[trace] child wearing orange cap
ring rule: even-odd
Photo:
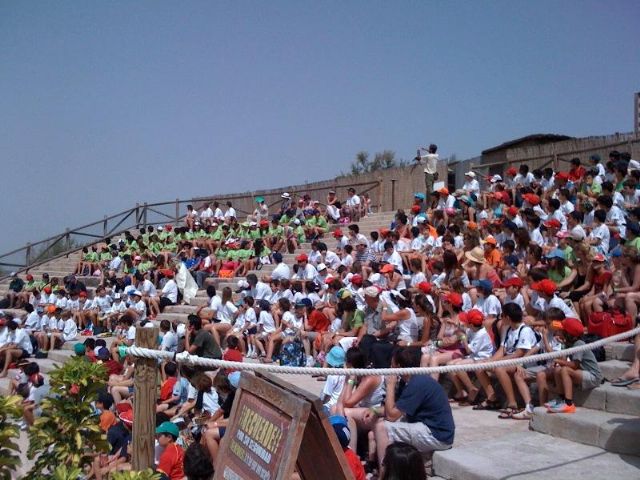
[[[568,359],[557,358],[554,362],[553,382],[559,394],[558,398],[544,405],[549,413],[575,413],[576,408],[573,402],[574,385],[583,390],[593,389],[601,384],[603,376],[592,349],[573,353]],[[575,318],[567,318],[560,323],[565,345],[570,348],[586,345],[582,338],[585,329],[581,321]]]

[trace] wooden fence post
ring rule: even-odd
[[[396,179],[391,179],[391,210],[394,211],[395,211],[395,187]]]
[[[25,266],[28,267],[31,263],[31,250],[32,248],[31,243],[27,243],[26,246],[26,251]]]
[[[384,211],[383,210],[383,206],[384,186],[384,182],[382,177],[378,177],[378,191],[379,189],[378,196],[379,196],[378,201],[378,212]]]
[[[136,358],[135,362],[134,385],[134,414],[132,452],[132,468],[137,471],[154,467],[155,429],[156,396],[157,378],[157,363],[156,359]],[[137,327],[136,332],[135,345],[142,348],[157,348],[158,327],[151,328]]]
[[[147,202],[145,202],[143,208],[143,225],[146,229],[147,225]]]
[[[175,208],[175,223],[178,224],[180,216],[180,203],[179,199],[176,199]]]

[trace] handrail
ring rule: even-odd
[[[171,201],[138,204],[134,207],[106,216],[100,220],[83,225],[32,243],[28,242],[22,247],[0,254],[0,260],[7,259],[5,262],[0,261],[0,266],[7,266],[16,267],[16,272],[20,273],[39,266],[52,260],[66,256],[87,246],[101,242],[108,237],[121,235],[126,231],[143,226],[162,225],[170,221],[177,223],[184,219],[186,215],[180,213],[180,206],[186,204],[200,204],[213,201],[216,197],[223,201],[242,199],[255,196],[253,192],[246,192],[242,194],[233,194],[229,196],[211,197],[198,197],[185,200],[178,199]],[[277,195],[279,191],[290,191],[293,198],[301,193],[343,188],[368,186],[367,192],[381,186],[379,180],[365,181],[342,186],[328,181],[326,186],[303,188],[299,186],[290,186],[267,193],[262,193],[263,196]],[[74,246],[52,256],[47,256],[53,247],[66,240],[68,248],[73,234],[93,240],[91,242]],[[25,258],[23,265],[6,258],[24,252]],[[171,206],[175,206],[175,215],[162,212],[153,207]],[[35,258],[31,257],[33,249],[42,245],[47,245]],[[149,214],[167,218],[163,221],[151,221],[147,219]],[[93,233],[81,231],[87,229],[102,226],[102,231]],[[243,214],[252,214],[236,207],[236,211]],[[118,220],[114,226],[110,227],[109,222]],[[0,275],[0,280],[6,279],[9,275]],[[128,226],[120,228],[126,221]]]

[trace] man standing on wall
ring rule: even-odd
[[[418,150],[418,154],[415,159],[416,163],[424,166],[426,197],[428,199],[433,191],[434,182],[438,180],[437,165],[439,158],[437,151],[438,146],[434,144],[430,144],[427,150],[423,146]],[[427,152],[422,155],[421,152]]]

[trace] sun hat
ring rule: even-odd
[[[76,343],[74,346],[74,352],[76,356],[81,356],[85,355],[86,351],[86,348],[84,344],[80,343]]]
[[[368,297],[375,298],[379,296],[380,295],[380,291],[377,287],[373,286],[369,286],[364,289],[364,295]]]
[[[445,195],[449,195],[449,191],[448,188],[444,187],[436,191],[440,194]]]
[[[593,258],[592,260],[596,262],[603,262],[607,259],[606,258],[602,253],[597,253]]]
[[[335,230],[334,230],[333,234],[334,238],[339,238],[343,236],[343,232],[339,228]]]
[[[563,231],[561,230],[556,233],[556,237],[562,239],[567,238],[571,235],[570,234],[567,230]]]
[[[418,290],[419,290],[426,295],[432,292],[432,284],[428,282],[424,281],[419,283],[416,286]]]
[[[178,438],[180,433],[177,425],[169,421],[165,421],[160,424],[156,429],[156,434],[167,434],[172,435],[176,439]]]
[[[319,263],[316,268],[317,271],[319,272],[327,269],[327,266],[323,263]]]
[[[449,292],[442,297],[446,302],[450,303],[455,306],[458,307],[462,306],[463,302],[462,296],[459,293],[455,292]]]
[[[513,286],[514,287],[523,287],[524,283],[522,279],[518,277],[512,277],[502,282],[502,284],[505,288]]]
[[[352,284],[357,285],[362,285],[363,281],[363,279],[362,275],[358,274],[353,274],[350,280],[351,285]]]
[[[97,351],[96,358],[103,361],[108,361],[110,358],[110,353],[107,347],[102,347]]]
[[[414,194],[414,198],[422,200],[425,200],[425,194],[421,192],[417,192],[415,193]]]
[[[386,264],[382,266],[380,270],[380,273],[390,273],[394,271],[395,270],[394,265],[390,264]]]
[[[550,296],[554,295],[557,289],[556,283],[549,279],[544,279],[540,281],[531,284],[531,288],[536,291],[544,294]]]
[[[281,194],[281,198],[288,199],[290,198],[290,194],[287,192],[285,192]]]
[[[538,195],[531,193],[527,193],[522,195],[522,198],[530,204],[534,206],[539,205],[540,203],[540,198]]]
[[[497,240],[492,235],[488,235],[483,241],[483,243],[486,243],[491,244],[495,246],[497,245]]]
[[[344,299],[352,297],[352,292],[344,288],[343,288],[339,290],[336,295],[339,300],[344,300]],[[365,290],[365,295],[366,293],[366,288]]]
[[[470,324],[474,326],[482,326],[484,319],[484,315],[479,309],[473,309],[467,312],[462,312],[457,316],[461,322]]]
[[[465,252],[465,257],[469,260],[476,263],[485,263],[484,252],[483,248],[479,246],[478,246],[476,247],[475,247],[470,251]]]
[[[516,216],[518,214],[519,210],[518,208],[514,206],[511,206],[506,210],[508,214],[512,216]]]
[[[585,234],[583,229],[578,226],[575,226],[569,233],[569,238],[570,238],[577,241],[581,241],[585,239]]]
[[[255,199],[256,203],[263,203],[265,201],[263,196],[257,196]]]
[[[543,225],[547,228],[553,228],[558,229],[556,228],[561,228],[562,225],[560,221],[554,218],[553,218],[543,222]]]
[[[514,167],[510,167],[506,170],[506,174],[510,176],[514,176],[517,175],[517,169]]]
[[[327,364],[331,367],[340,368],[344,366],[346,354],[344,349],[340,346],[337,345],[332,347],[326,357]]]
[[[493,285],[491,281],[486,279],[481,279],[483,280],[473,280],[472,285],[480,288],[487,291],[492,291],[493,289]]]
[[[571,336],[574,337],[581,337],[584,333],[584,327],[581,321],[575,318],[565,318],[561,323],[561,328]]]
[[[501,176],[496,174],[489,178],[490,183],[497,183],[502,181],[502,177]]]
[[[308,261],[308,257],[306,254],[302,253],[303,254],[299,254],[296,258],[296,261],[299,262],[304,262]]]
[[[239,385],[239,383],[241,376],[241,372],[239,371],[234,371],[228,375],[228,378],[230,383],[233,388],[237,389]]]
[[[467,172],[463,175],[468,176],[474,178],[475,178],[476,174],[475,172],[471,171]]]
[[[564,260],[566,258],[565,253],[563,250],[556,248],[549,252],[546,256],[547,259],[559,258]]]

